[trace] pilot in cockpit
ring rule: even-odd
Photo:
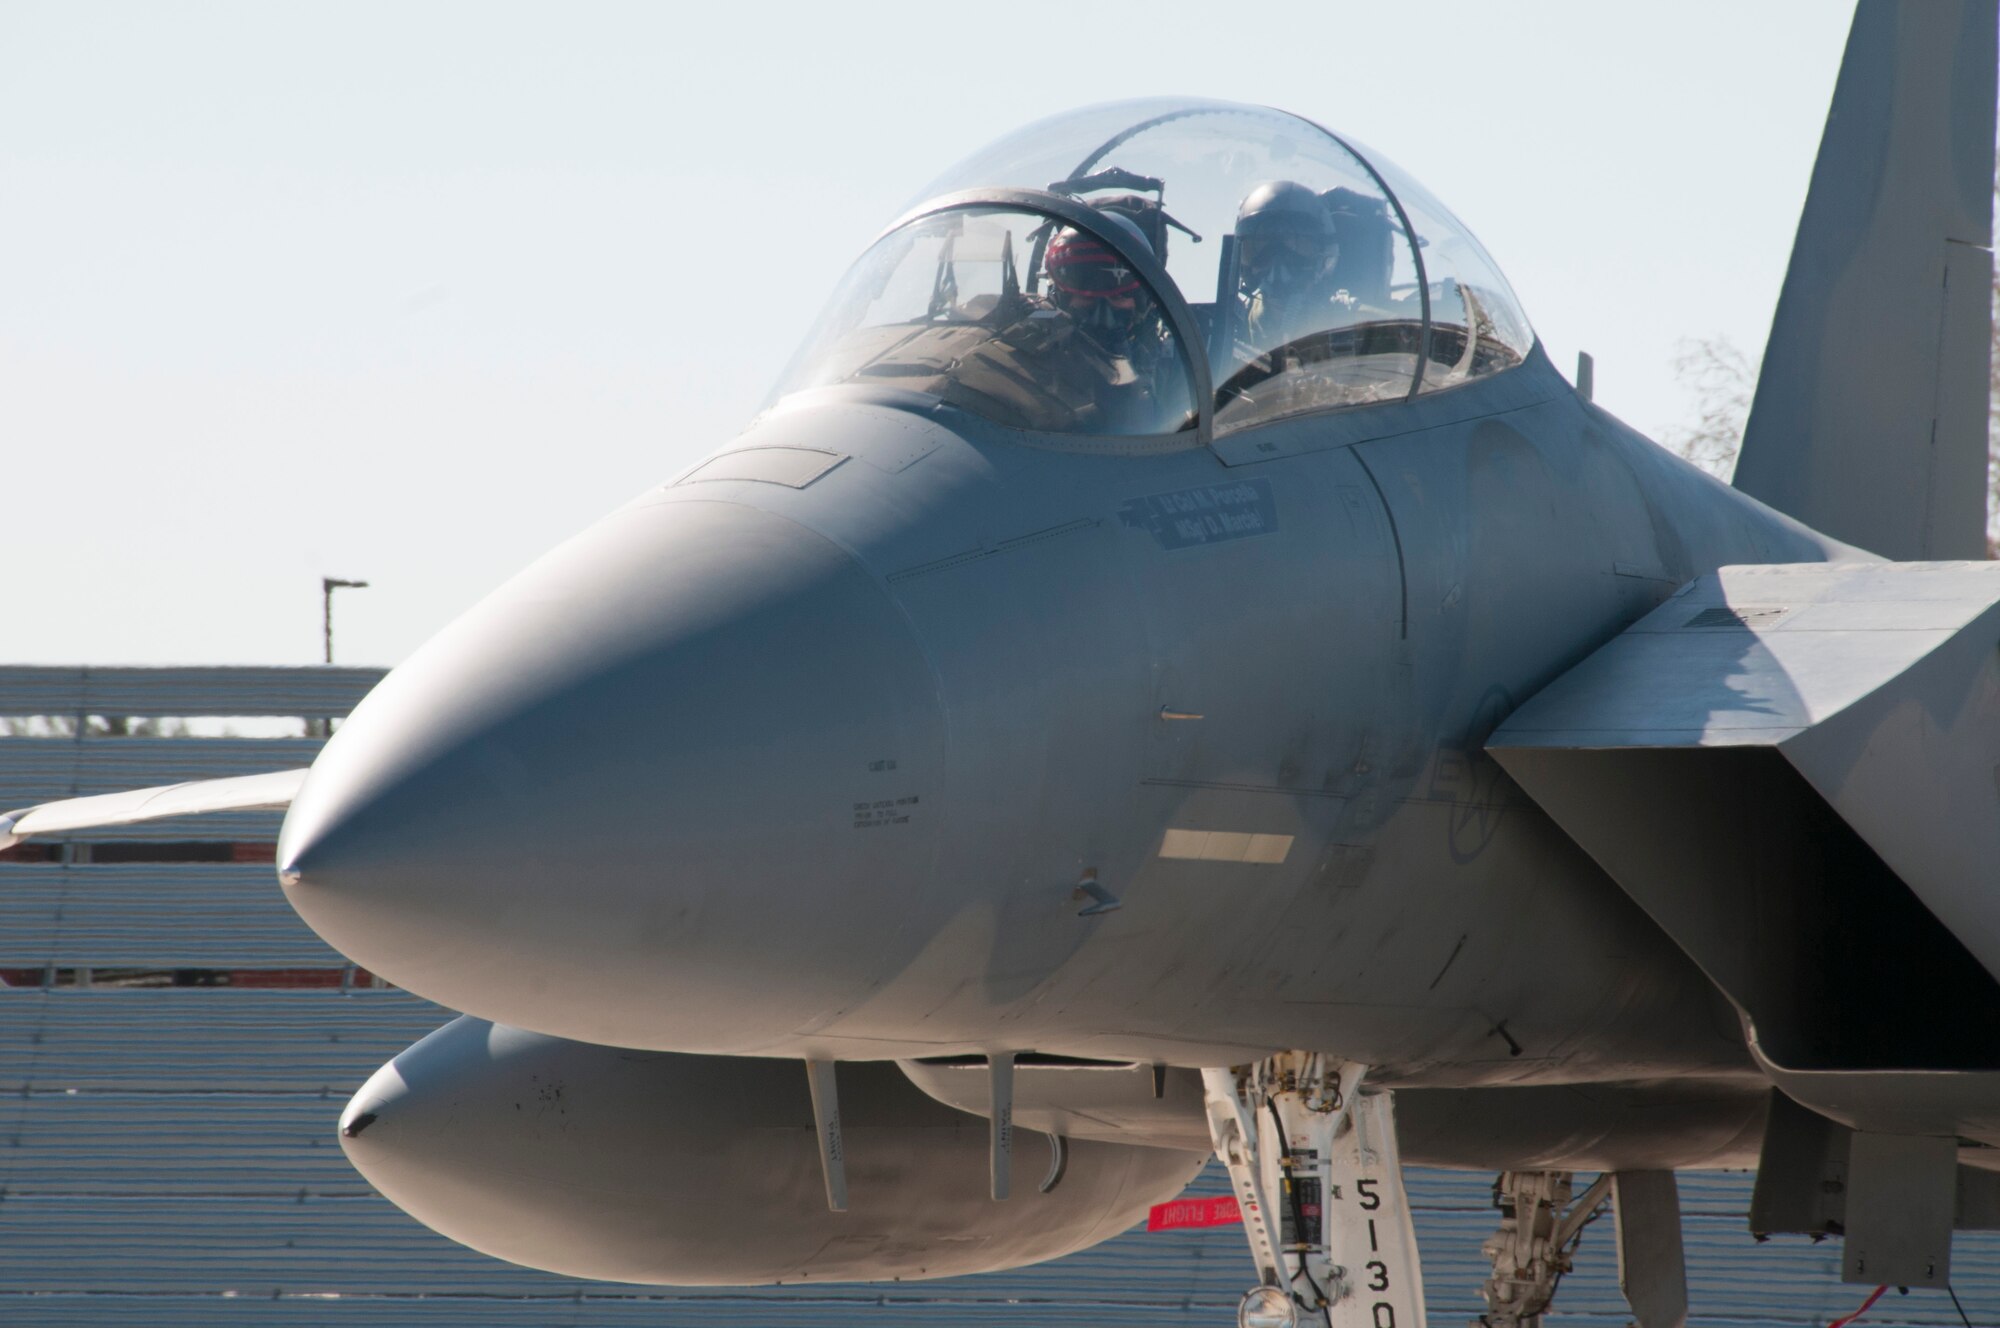
[[[1152,394],[1160,356],[1167,351],[1158,305],[1141,276],[1110,245],[1075,227],[1062,227],[1049,238],[1044,259],[1051,303],[1088,345],[1086,359],[1094,370],[1093,405],[1102,432],[1123,432],[1125,417],[1137,419],[1153,410]],[[1100,209],[1100,216],[1126,236],[1135,247],[1152,251],[1140,227],[1118,212]]]
[[[905,391],[926,393],[1007,427],[1037,432],[1120,435],[1160,433],[1187,427],[1196,414],[1182,351],[1170,330],[1155,289],[1134,265],[1159,252],[1132,218],[1104,204],[1078,227],[1048,215],[1004,209],[953,209],[921,218],[871,249],[816,341],[820,376],[815,385],[872,380]]]
[[[1284,346],[1343,319],[1333,305],[1352,302],[1352,297],[1335,286],[1334,275],[1341,256],[1340,237],[1328,202],[1308,186],[1292,181],[1272,181],[1258,185],[1239,205],[1236,226],[1239,284],[1251,344],[1266,350]]]
[[[1250,412],[1276,413],[1376,399],[1394,376],[1385,377],[1382,367],[1403,346],[1407,327],[1422,325],[1400,310],[1392,282],[1395,231],[1382,200],[1341,186],[1321,193],[1294,181],[1270,181],[1253,188],[1238,208],[1236,239],[1236,303],[1229,315],[1241,320],[1232,336],[1234,357],[1218,387],[1219,411],[1233,410],[1240,398]]]
[[[1116,251],[1095,237],[1073,227],[1063,227],[1050,238],[1044,259],[1053,303],[1110,354],[1128,357],[1131,353],[1134,334],[1152,310],[1153,301],[1140,276]],[[1136,227],[1121,217],[1107,213],[1102,215],[1130,234],[1136,244],[1145,244]]]

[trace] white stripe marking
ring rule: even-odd
[[[1186,829],[1167,829],[1159,851],[1160,858],[1169,859],[1235,862],[1260,865],[1280,865],[1287,859],[1294,837],[1289,835]]]

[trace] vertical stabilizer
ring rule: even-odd
[[[1859,0],[1762,367],[1735,477],[1737,488],[1823,532],[1898,561],[1985,557],[1996,72],[1996,0]]]

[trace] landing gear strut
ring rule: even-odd
[[[1361,1088],[1366,1066],[1293,1051],[1246,1067],[1203,1070],[1209,1127],[1217,1155],[1228,1169],[1260,1281],[1238,1307],[1238,1328],[1286,1328],[1318,1322],[1330,1328],[1427,1328],[1420,1266],[1396,1142],[1392,1095]]]
[[[1540,1328],[1562,1276],[1571,1269],[1576,1239],[1610,1195],[1612,1173],[1605,1173],[1572,1204],[1572,1173],[1565,1171],[1503,1172],[1494,1184],[1495,1206],[1502,1215],[1499,1229],[1482,1244],[1481,1251],[1491,1262],[1492,1272],[1480,1292],[1489,1310],[1477,1322],[1489,1328]]]

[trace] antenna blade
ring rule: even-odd
[[[845,1212],[848,1206],[847,1187],[844,1165],[844,1148],[838,1099],[835,1062],[808,1059],[806,1063],[818,1145],[830,1211]]]
[[[1012,1118],[1014,1063],[1013,1052],[989,1055],[990,1078],[991,1196],[996,1201],[1007,1200],[1011,1189],[1013,1127]]]

